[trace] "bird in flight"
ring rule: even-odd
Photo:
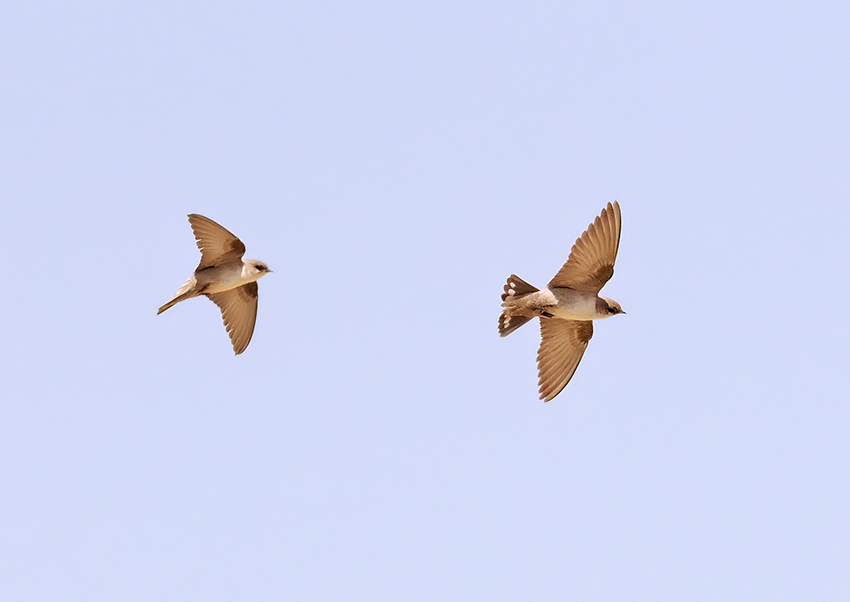
[[[613,274],[621,233],[621,214],[619,204],[615,201],[607,206],[574,244],[568,260],[543,291],[513,275],[509,277],[501,297],[503,310],[499,318],[498,329],[503,338],[536,316],[540,318],[541,343],[537,354],[540,398],[547,402],[558,395],[570,381],[593,334],[593,321],[625,313],[616,301],[597,295]]]
[[[245,351],[252,337],[255,326],[258,302],[258,289],[257,280],[271,271],[262,261],[242,259],[246,249],[241,240],[219,224],[199,214],[189,214],[188,218],[201,253],[201,260],[193,275],[183,284],[173,298],[158,309],[158,315],[185,299],[205,295],[220,308],[236,356]]]

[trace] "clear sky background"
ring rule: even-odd
[[[230,2],[12,2],[0,8],[0,231],[6,252],[0,300],[4,322],[0,366],[0,599],[13,601],[542,600],[850,600],[850,376],[850,241],[850,10],[846,2]],[[600,323],[572,383],[549,405],[537,400],[536,323],[500,340],[496,326],[502,287],[510,272],[544,286],[566,260],[575,238],[613,198],[622,203],[623,231],[616,273],[604,290],[629,313]],[[215,305],[196,298],[156,316],[200,259],[185,215],[203,213],[232,231],[275,272],[261,280],[259,317],[253,343],[235,358]]]

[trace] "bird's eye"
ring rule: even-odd
[[[255,267],[256,269],[260,271],[264,271],[266,267],[260,264],[256,264]]]
[[[608,309],[609,313],[613,314],[617,313],[617,311],[615,307],[610,307],[610,305]]]

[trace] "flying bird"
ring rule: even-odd
[[[617,301],[597,295],[613,274],[621,232],[621,214],[619,204],[615,201],[607,206],[574,244],[568,260],[543,291],[513,275],[509,277],[501,297],[503,310],[498,325],[500,336],[504,337],[535,317],[540,317],[541,343],[537,354],[540,398],[547,402],[558,395],[570,381],[593,334],[593,321],[625,313]]]
[[[188,218],[201,253],[201,260],[193,275],[183,284],[173,298],[158,309],[158,315],[185,299],[205,295],[220,308],[236,356],[245,351],[252,337],[255,326],[258,302],[258,289],[257,280],[271,271],[262,261],[241,259],[245,252],[245,246],[239,238],[217,223],[199,214],[189,214]]]

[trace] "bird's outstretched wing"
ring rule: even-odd
[[[548,402],[558,395],[569,382],[582,358],[593,332],[592,321],[580,321],[541,317],[540,322],[542,338],[537,357],[538,363],[540,399]]]
[[[621,214],[619,205],[616,201],[609,204],[573,245],[569,259],[548,285],[549,288],[567,287],[579,291],[597,294],[607,281],[612,277],[619,244],[621,227]]]
[[[251,282],[240,287],[223,292],[206,294],[210,299],[220,308],[225,326],[232,342],[235,354],[238,355],[244,352],[251,340],[255,326],[258,303],[258,286],[256,282]]]
[[[202,269],[241,259],[245,252],[245,247],[241,240],[219,224],[199,214],[189,214],[188,217],[202,256],[198,269]]]

